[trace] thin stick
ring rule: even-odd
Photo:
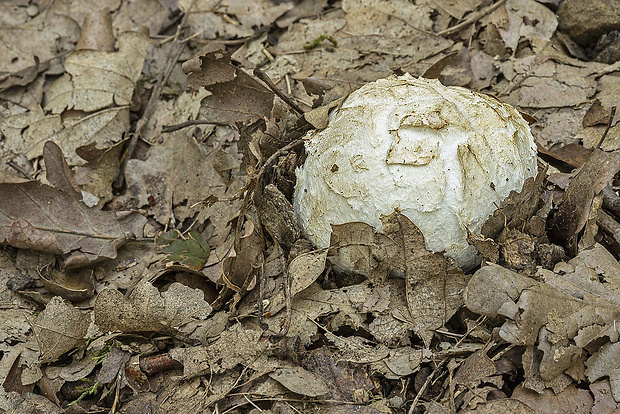
[[[481,10],[473,13],[465,20],[458,24],[435,34],[438,36],[447,36],[457,32],[466,27],[474,23],[485,16],[489,14],[504,4],[506,0],[501,0],[496,3],[492,4]]]
[[[168,125],[162,127],[162,133],[167,133],[179,130],[188,127],[198,125],[208,125],[227,126],[231,126],[231,124],[226,122],[207,120],[190,120],[178,124]]]
[[[299,114],[303,116],[304,112],[300,107],[281,91],[277,87],[271,80],[263,71],[258,68],[253,69],[253,74],[267,85],[271,90],[294,110]]]
[[[32,179],[32,176],[26,171],[12,160],[11,160],[7,162],[7,165],[14,169],[22,175],[27,179]]]
[[[597,145],[596,148],[599,149],[604,141],[612,125],[616,112],[616,106],[611,107],[611,112],[610,114],[608,123],[606,128]]]
[[[172,51],[168,56],[165,67],[159,78],[146,106],[144,113],[137,123],[135,132],[132,136],[127,147],[120,166],[118,175],[113,184],[113,189],[120,190],[124,185],[125,178],[124,173],[125,169],[128,162],[131,158],[135,150],[138,141],[141,137],[142,131],[153,114],[155,110],[155,104],[160,96],[164,86],[167,82],[171,74],[173,69],[181,54],[185,45],[179,39],[182,30],[185,25],[189,12],[193,6],[195,0],[183,17],[178,27],[174,37]],[[175,52],[173,47],[176,46],[177,50]]]

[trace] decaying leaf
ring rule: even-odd
[[[56,144],[49,142],[46,146],[45,156],[50,182],[59,186],[62,190],[45,185],[37,181],[18,179],[6,179],[0,183],[0,242],[22,248],[27,248],[45,251],[61,255],[79,255],[80,258],[68,263],[67,267],[77,267],[103,259],[116,257],[116,249],[126,242],[130,233],[140,227],[140,223],[130,223],[130,227],[125,227],[113,212],[101,211],[89,208],[83,203],[81,195],[70,184],[73,180],[60,150]]]
[[[444,257],[442,253],[435,253],[427,251],[422,233],[409,219],[398,212],[394,212],[390,215],[382,217],[383,234],[379,234],[377,242],[381,257],[392,265],[394,269],[400,270],[406,279],[407,302],[415,332],[422,337],[426,345],[430,345],[434,330],[444,325],[463,303],[463,291],[469,279],[458,266],[454,260]]]
[[[94,307],[95,322],[102,331],[139,332],[152,332],[175,333],[183,326],[194,321],[207,319],[212,310],[210,305],[204,300],[204,293],[200,290],[190,288],[179,283],[174,283],[169,286],[167,291],[161,293],[151,284],[147,282],[141,282],[133,290],[127,298],[116,289],[105,289],[97,296]]]
[[[55,361],[62,355],[86,343],[86,333],[90,322],[90,318],[87,313],[75,308],[58,297],[54,297],[48,304],[43,312],[42,311],[32,325],[40,348],[40,362],[45,363]]]

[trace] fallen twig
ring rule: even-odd
[[[277,87],[265,73],[258,68],[253,69],[253,74],[267,85],[271,90],[294,110],[299,114],[303,116],[304,112],[300,107],[281,91]]]
[[[228,126],[232,126],[228,123],[219,121],[205,120],[190,120],[178,124],[166,125],[162,127],[162,132],[165,133],[173,132],[190,126],[201,125],[209,125]]]
[[[474,23],[483,17],[489,14],[504,4],[506,0],[501,0],[496,3],[492,4],[481,10],[476,12],[471,13],[467,19],[456,25],[439,32],[435,35],[442,36],[447,36],[457,32],[466,27]]]

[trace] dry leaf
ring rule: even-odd
[[[118,220],[115,213],[100,211],[88,208],[81,200],[82,196],[72,188],[72,178],[59,148],[50,141],[46,146],[45,158],[50,181],[66,191],[44,185],[37,181],[18,180],[14,182],[7,180],[0,183],[0,210],[3,214],[0,220],[0,242],[23,248],[35,249],[63,255],[79,255],[66,267],[77,267],[103,259],[116,257],[116,249],[127,241],[128,233],[144,226],[144,222],[132,223],[127,227]]]
[[[185,72],[188,76],[187,81],[189,87],[195,89],[203,88],[212,93],[201,100],[201,115],[207,120],[211,120],[233,124],[237,122],[245,122],[270,115],[273,109],[274,101],[274,94],[255,79],[239,68],[231,64],[230,57],[223,55],[220,51],[210,53],[186,62],[183,66]]]
[[[273,379],[294,393],[310,397],[318,397],[329,393],[330,389],[323,381],[312,373],[300,367],[296,367],[294,368],[280,368],[269,374],[269,377]]]
[[[427,251],[422,233],[410,220],[398,212],[394,212],[390,216],[382,216],[383,233],[377,236],[378,256],[405,275],[406,281],[407,302],[414,330],[424,340],[425,344],[429,346],[435,330],[444,325],[463,303],[462,293],[469,279],[452,259],[445,258],[442,253],[435,253]]]
[[[139,332],[159,332],[173,334],[185,325],[195,321],[207,319],[212,310],[210,305],[204,301],[204,294],[201,290],[193,289],[176,282],[171,284],[165,292],[159,292],[157,288],[147,282],[140,282],[127,297],[115,289],[105,289],[97,296],[94,307],[95,322],[102,331]]]
[[[225,0],[221,1],[205,0],[179,0],[179,9],[188,14],[187,24],[191,27],[191,33],[201,33],[203,38],[212,39],[217,37],[225,39],[234,38],[240,38],[252,36],[257,28],[270,25],[281,15],[294,6],[291,2],[281,2],[275,3],[268,0],[254,0],[250,2],[243,0]]]
[[[301,363],[302,367],[311,372],[325,384],[329,384],[329,399],[359,403],[368,402],[369,392],[375,387],[368,374],[362,365],[346,363],[338,363],[334,355],[326,346],[308,352],[305,356]]]
[[[301,235],[301,229],[292,205],[274,184],[268,184],[263,190],[257,201],[261,223],[265,229],[276,241],[287,249],[289,249]]]
[[[66,74],[55,81],[45,93],[45,109],[57,114],[70,109],[87,112],[94,112],[113,106],[126,106],[130,104],[137,80],[141,73],[147,47],[149,43],[148,36],[143,33],[133,32],[128,32],[120,34],[117,41],[119,48],[115,51],[82,49],[74,51],[65,61]]]
[[[52,12],[35,20],[16,26],[4,25],[0,30],[0,36],[2,40],[0,44],[0,73],[15,73],[35,66],[35,56],[43,64],[61,55],[63,43],[73,43],[77,42],[80,31],[79,25],[69,17],[56,14]]]
[[[576,236],[583,229],[590,214],[591,207],[594,197],[602,191],[604,187],[608,185],[613,177],[620,169],[620,152],[607,153],[600,150],[594,150],[586,162],[572,180],[557,207],[557,211],[553,217],[550,226],[550,234],[554,239],[568,247],[572,250],[576,248],[577,243]]]
[[[71,301],[80,301],[94,296],[95,290],[95,279],[94,272],[90,269],[80,269],[76,271],[72,271],[66,270],[61,272],[55,269],[46,268],[40,274],[41,280],[48,290],[54,294]]]
[[[540,394],[522,387],[517,387],[513,393],[510,399],[521,401],[537,413],[544,414],[566,413],[585,414],[591,413],[593,402],[592,397],[588,391],[583,389],[579,389],[571,385],[564,390],[559,395],[548,389],[544,390]]]
[[[547,167],[539,168],[537,176],[526,180],[520,192],[511,191],[510,195],[505,200],[501,202],[497,209],[487,220],[482,226],[481,233],[484,237],[493,239],[497,237],[504,227],[513,228],[518,226],[522,226],[529,220],[539,207],[542,188],[546,177]]]
[[[90,318],[88,314],[72,306],[59,297],[54,297],[47,305],[44,311],[41,312],[33,324],[33,329],[40,347],[40,362],[45,363],[54,362],[62,355],[86,343],[86,333],[90,323]]]
[[[298,293],[302,291],[312,284],[324,271],[327,254],[327,250],[322,250],[302,254],[296,257],[290,262],[288,270],[290,281],[291,279],[291,294],[293,297]]]

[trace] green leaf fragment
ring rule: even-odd
[[[193,270],[197,271],[203,268],[207,261],[210,253],[210,248],[208,244],[202,237],[198,231],[191,231],[186,239],[177,229],[163,234],[156,239],[156,246],[169,255],[166,259],[170,262],[176,262]]]

